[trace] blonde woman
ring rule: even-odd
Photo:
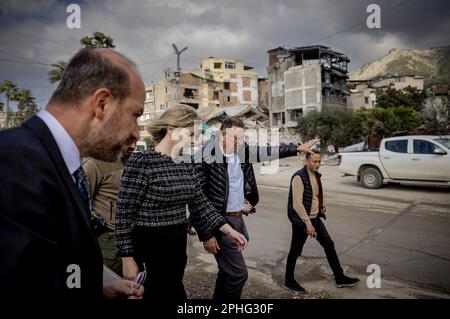
[[[116,216],[116,252],[123,262],[123,274],[125,278],[133,280],[145,263],[148,274],[145,283],[144,299],[159,300],[182,301],[187,298],[182,281],[187,260],[186,249],[187,236],[186,231],[186,204],[191,215],[191,221],[197,232],[201,241],[205,241],[214,231],[219,230],[231,239],[241,250],[245,249],[247,242],[244,236],[233,229],[227,222],[223,216],[218,213],[202,192],[197,174],[192,164],[177,162],[175,158],[176,149],[183,143],[194,143],[194,121],[199,120],[195,110],[190,106],[178,105],[167,110],[151,124],[149,130],[156,145],[154,149],[135,154],[130,158],[125,167],[119,192]]]

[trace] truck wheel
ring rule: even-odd
[[[383,179],[379,171],[375,168],[365,168],[361,175],[361,182],[363,186],[364,187],[370,189],[376,189],[381,187],[383,180]]]

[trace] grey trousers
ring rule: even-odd
[[[238,249],[235,243],[223,234],[218,240],[218,242],[220,249],[215,256],[219,269],[213,299],[216,300],[227,300],[240,299],[243,288],[248,277],[247,267],[242,254]],[[248,240],[248,233],[243,218],[238,218],[225,216],[229,224],[237,231],[243,234]]]

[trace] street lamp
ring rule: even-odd
[[[176,103],[179,104],[180,102],[180,70],[181,72],[180,63],[180,54],[188,49],[188,47],[184,47],[182,50],[178,50],[177,46],[175,44],[171,44],[174,49],[177,56],[177,64],[176,83]]]

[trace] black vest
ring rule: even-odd
[[[311,207],[312,203],[313,193],[309,175],[308,170],[305,165],[301,170],[297,171],[291,178],[289,194],[288,201],[288,208],[287,206],[288,216],[289,220],[294,224],[300,225],[302,226],[306,226],[297,213],[294,209],[293,206],[292,181],[297,175],[301,178],[304,188],[302,202],[309,217],[311,211]],[[318,217],[322,217],[322,218],[326,219],[325,215],[321,213],[320,208],[319,209],[319,213]],[[322,186],[319,178],[319,188],[322,192]],[[319,173],[315,173],[320,177],[322,175]]]

